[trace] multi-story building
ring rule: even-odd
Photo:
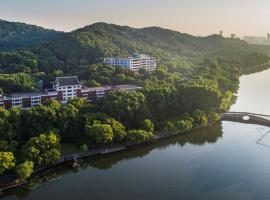
[[[68,77],[57,77],[55,82],[53,82],[53,88],[42,91],[36,92],[16,93],[5,95],[0,96],[0,105],[8,109],[16,106],[22,108],[29,108],[33,106],[42,104],[47,101],[53,99],[58,101],[64,104],[70,99],[79,98],[79,97],[84,98],[89,102],[95,102],[105,97],[108,92],[115,90],[130,91],[135,90],[142,89],[142,87],[134,85],[116,85],[112,86],[92,87],[87,87],[82,85],[78,80],[77,76],[72,76]]]
[[[157,66],[155,57],[152,57],[148,55],[140,54],[134,54],[132,57],[124,58],[115,57],[107,58],[104,59],[104,63],[116,67],[123,67],[129,69],[133,71],[137,71],[141,68],[144,68],[150,71],[152,71],[156,70],[156,66]]]
[[[68,77],[57,77],[55,82],[53,84],[53,89],[54,89],[60,94],[62,94],[62,98],[61,101],[62,103],[66,103],[69,99],[73,99],[77,97],[79,92],[81,91],[81,84],[78,80],[77,76],[72,76]]]

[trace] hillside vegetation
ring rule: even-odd
[[[17,173],[22,179],[30,176],[33,169],[51,164],[58,160],[61,154],[60,149],[61,143],[67,142],[76,143],[83,152],[89,148],[114,144],[135,144],[153,139],[156,133],[169,134],[182,132],[195,128],[199,128],[219,119],[219,113],[228,109],[233,101],[233,94],[238,91],[239,78],[245,69],[252,70],[253,66],[269,62],[269,48],[261,46],[250,45],[240,40],[224,38],[216,35],[205,37],[197,37],[165,29],[154,27],[140,29],[103,23],[98,23],[67,33],[60,33],[46,40],[34,44],[30,42],[17,50],[0,51],[0,86],[5,93],[37,89],[36,80],[52,81],[56,77],[70,74],[76,75],[88,86],[98,86],[104,84],[117,84],[134,83],[144,87],[139,91],[120,91],[110,92],[104,99],[92,104],[82,99],[71,100],[65,106],[54,100],[25,110],[15,107],[9,110],[0,107],[0,164],[1,168],[0,173]],[[136,73],[120,67],[114,67],[103,64],[103,58],[107,56],[127,56],[136,52],[148,54],[155,56],[158,62],[157,70],[151,74],[143,68]],[[0,30],[0,32],[6,32],[12,34],[13,30]],[[7,46],[13,46],[11,41],[7,41]]]
[[[170,30],[154,27],[139,29],[129,27],[103,23],[98,23],[67,33],[61,33],[40,44],[33,45],[27,48],[13,52],[4,52],[0,53],[0,69],[4,72],[18,72],[23,71],[26,67],[31,69],[31,73],[38,72],[43,72],[50,73],[57,68],[67,73],[76,73],[80,70],[84,70],[92,64],[102,62],[104,57],[111,56],[126,56],[138,52],[152,55],[157,57],[159,64],[165,64],[171,70],[178,71],[182,73],[190,73],[199,66],[202,59],[208,57],[214,57],[226,62],[228,61],[238,67],[246,67],[258,64],[268,59],[265,55],[270,52],[270,48],[250,45],[240,40],[224,38],[220,36],[214,35],[207,37],[197,37]]]
[[[29,25],[24,23],[14,22],[10,22],[2,20],[0,20],[0,50],[9,50],[21,48],[27,46],[44,41],[56,35],[57,33],[56,31],[52,30],[45,29],[41,27],[33,25]]]

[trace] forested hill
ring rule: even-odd
[[[51,30],[45,29],[41,27],[33,25],[29,25],[24,23],[14,22],[10,22],[3,20],[0,19],[0,50],[6,50],[15,49],[31,45],[39,42],[44,41],[56,35],[58,32]]]
[[[197,37],[157,27],[152,27],[140,29],[103,23],[98,23],[67,33],[59,33],[39,43],[24,42],[32,46],[21,45],[22,48],[16,50],[0,51],[0,93],[8,93],[38,90],[37,82],[41,79],[48,83],[54,80],[56,76],[73,75],[78,75],[83,84],[90,87],[95,86],[132,83],[143,87],[138,91],[113,91],[108,94],[96,104],[87,102],[83,98],[71,100],[67,104],[63,105],[54,100],[35,106],[30,109],[22,109],[15,107],[9,110],[0,107],[0,160],[4,161],[0,167],[0,174],[5,173],[9,174],[14,173],[16,164],[16,172],[22,177],[26,178],[30,176],[33,166],[37,169],[52,164],[60,158],[60,137],[62,142],[75,143],[84,151],[89,148],[117,144],[135,144],[155,138],[154,133],[170,134],[178,133],[207,125],[208,121],[212,123],[220,119],[219,113],[229,109],[234,100],[234,95],[238,89],[240,76],[245,68],[268,62],[270,49],[266,47],[249,45],[241,40],[225,38],[215,35],[204,37]],[[103,58],[107,56],[127,56],[136,52],[153,55],[157,58],[158,64],[157,68],[153,73],[141,68],[137,73],[119,67],[115,67],[103,64]],[[13,46],[18,39],[6,40],[6,46]],[[11,35],[17,31],[12,29],[7,31],[7,35]]]
[[[56,69],[60,69],[65,72],[73,73],[92,64],[102,62],[103,58],[107,56],[126,56],[131,54],[137,52],[153,55],[157,57],[159,64],[165,64],[170,69],[185,73],[194,70],[194,66],[198,66],[202,59],[206,57],[216,57],[225,61],[228,59],[239,67],[259,64],[267,58],[264,56],[270,52],[270,48],[250,45],[241,40],[225,38],[217,35],[213,35],[208,37],[197,37],[170,30],[157,27],[152,27],[139,29],[111,24],[101,23],[96,23],[68,33],[61,33],[53,37],[42,43],[36,44],[23,50],[6,53],[0,53],[0,69],[4,72],[17,72],[22,71],[26,67],[31,68],[32,72],[41,71],[49,73]],[[12,45],[12,40],[6,43]]]

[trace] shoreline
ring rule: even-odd
[[[97,156],[98,155],[103,156],[124,151],[127,151],[131,149],[136,149],[143,145],[149,145],[147,144],[158,142],[162,140],[168,139],[168,138],[177,136],[181,134],[186,134],[192,131],[201,129],[212,125],[222,120],[218,120],[216,121],[212,121],[208,123],[204,126],[196,127],[183,131],[178,132],[170,134],[162,134],[155,135],[154,139],[134,144],[128,144],[114,145],[106,147],[95,148],[85,152],[76,152],[71,154],[67,154],[63,156],[55,163],[35,170],[31,176],[30,178],[34,176],[38,176],[40,173],[48,171],[54,169],[59,166],[62,166],[74,161],[75,160],[82,160],[87,159],[93,156]],[[0,196],[2,195],[5,190],[11,189],[18,188],[22,187],[26,189],[28,188],[23,186],[29,184],[29,181],[24,181],[23,183],[19,185],[15,184],[11,187],[9,186],[0,188]],[[29,190],[33,190],[31,189],[29,188]],[[70,168],[72,168],[71,165]]]
[[[187,134],[192,131],[199,130],[208,127],[224,120],[227,121],[225,116],[225,119],[224,117],[224,113],[220,113],[220,119],[215,121],[211,121],[209,122],[204,126],[193,127],[193,128],[183,131],[177,131],[173,133],[167,133],[161,132],[156,135],[155,135],[154,139],[146,141],[140,143],[132,144],[111,145],[111,146],[97,148],[84,152],[77,152],[69,154],[67,154],[63,156],[55,163],[35,170],[31,176],[31,177],[38,176],[43,172],[49,171],[54,169],[60,166],[66,165],[66,169],[70,168],[72,169],[71,165],[67,165],[76,160],[83,160],[96,156],[103,156],[125,151],[137,149],[144,145],[146,145],[154,143],[174,137],[178,136],[182,134]],[[28,184],[29,184],[29,181],[24,181],[20,180],[20,184],[15,184],[0,188],[0,197],[3,193],[3,191],[10,189],[18,188],[22,188],[32,190],[31,188],[23,187]],[[245,122],[239,121],[237,122],[241,123]]]

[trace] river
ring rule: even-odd
[[[83,199],[103,200],[107,199],[116,200],[163,200],[167,199],[174,200],[184,199],[189,200],[203,199],[207,200],[250,199],[262,200],[269,199],[270,175],[270,148],[266,146],[270,143],[270,136],[266,135],[260,143],[256,142],[270,129],[266,127],[228,122],[221,122],[209,127],[188,133],[140,148],[103,157],[98,157],[84,162],[80,169],[76,172],[65,170],[50,175],[48,179],[44,180],[45,184],[42,184],[33,191],[18,189],[7,191],[2,198],[6,200],[15,200],[19,199],[36,200],[63,199],[68,200]],[[270,114],[269,94],[270,78],[270,69],[256,74],[241,76],[240,87],[236,104],[232,106],[231,111],[245,111]]]

